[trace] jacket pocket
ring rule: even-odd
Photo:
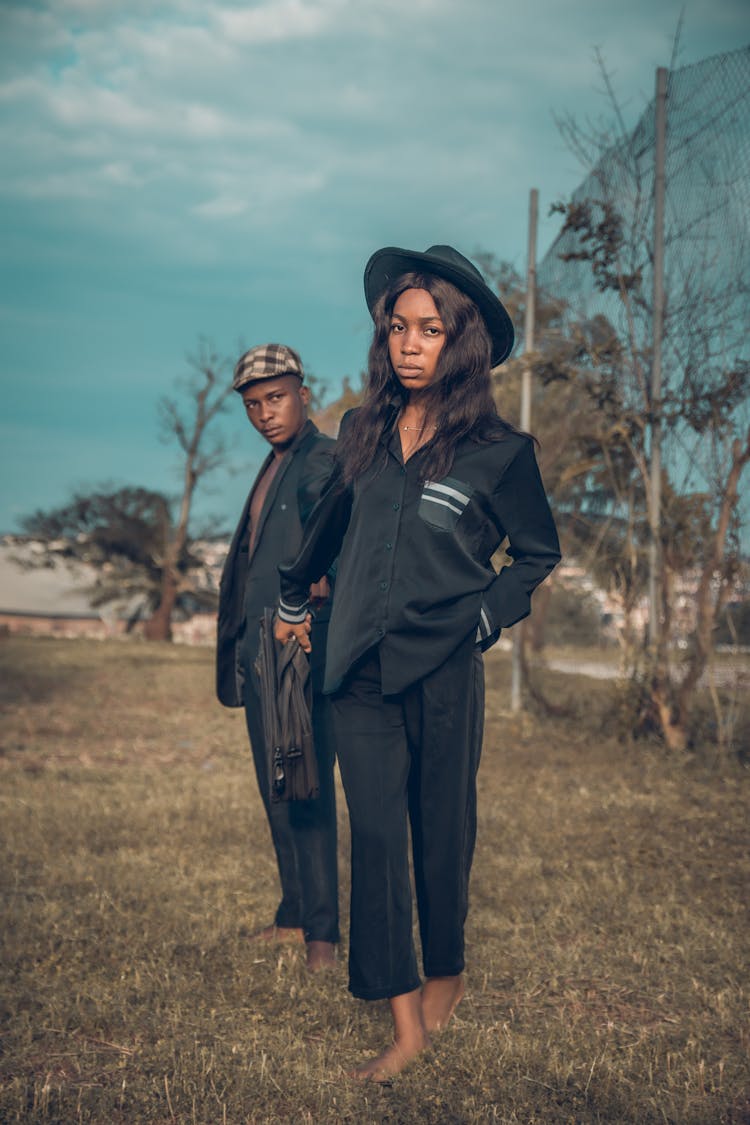
[[[467,483],[452,477],[445,477],[439,482],[425,481],[421,495],[418,510],[419,515],[425,523],[438,530],[451,531],[455,529],[469,502],[474,491]]]

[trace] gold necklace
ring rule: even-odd
[[[405,431],[417,431],[421,432],[427,429],[438,429],[437,424],[432,424],[425,426],[414,426],[402,425],[401,429]]]

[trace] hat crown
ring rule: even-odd
[[[283,344],[265,344],[251,348],[240,357],[235,366],[233,380],[233,388],[239,391],[250,383],[280,377],[287,374],[294,375],[303,381],[304,373],[301,358],[295,350]]]
[[[399,276],[411,273],[432,273],[451,283],[476,303],[491,338],[491,361],[494,366],[504,361],[511,352],[514,339],[513,325],[501,300],[488,285],[476,266],[452,246],[437,243],[423,252],[394,247],[386,247],[373,253],[365,268],[364,283],[366,301],[373,316],[377,299]]]
[[[480,272],[472,262],[454,248],[448,245],[435,245],[428,248],[425,252],[425,256],[440,260],[451,267],[468,272],[474,276],[480,284],[486,284]]]

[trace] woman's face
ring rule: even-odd
[[[404,291],[398,298],[393,309],[388,341],[389,357],[394,371],[401,385],[410,393],[417,393],[430,387],[435,380],[438,360],[446,339],[446,330],[431,294],[425,290],[412,288]]]

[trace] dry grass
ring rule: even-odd
[[[192,1123],[544,1123],[672,1123],[686,1125],[750,1123],[747,776],[741,765],[696,754],[677,762],[650,745],[621,742],[608,729],[613,687],[591,681],[550,677],[551,690],[580,706],[576,721],[512,720],[505,714],[507,666],[503,656],[489,661],[488,729],[480,778],[480,824],[468,933],[468,993],[451,1027],[421,1061],[387,1087],[362,1087],[342,1077],[343,1069],[384,1044],[390,1028],[386,1004],[365,1005],[348,997],[344,965],[328,976],[309,977],[296,950],[257,951],[246,940],[248,930],[269,921],[276,901],[275,869],[250,769],[243,718],[213,703],[210,651],[131,644],[6,640],[0,644],[4,711],[2,769],[3,901],[0,1098],[1,1122]],[[342,871],[348,841],[342,810]]]

